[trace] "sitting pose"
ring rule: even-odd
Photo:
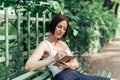
[[[48,66],[48,67],[52,73],[53,77],[53,80],[114,80],[112,79],[103,77],[88,75],[83,74],[79,73],[76,69],[80,66],[79,65],[76,58],[69,60],[71,61],[66,62],[62,61],[61,63],[57,63],[55,66],[56,61],[58,61],[60,57],[66,54],[69,55],[73,55],[70,50],[68,46],[65,42],[65,40],[68,30],[69,26],[69,22],[67,18],[67,17],[62,14],[59,14],[55,16],[50,23],[48,27],[50,32],[47,38],[41,42],[39,44],[34,51],[27,61],[25,66],[25,70],[28,71],[37,70],[46,66]]]

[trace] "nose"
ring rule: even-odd
[[[64,28],[61,28],[60,30],[61,32],[65,32]]]

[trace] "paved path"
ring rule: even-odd
[[[89,73],[93,73],[100,70],[104,70],[112,72],[112,78],[117,78],[115,79],[120,80],[120,35],[117,35],[115,40],[114,41],[110,41],[109,44],[108,44],[104,47],[103,51],[97,54],[95,54],[91,56],[90,55],[87,59],[89,60],[86,60],[93,64],[92,68],[91,68],[85,71],[88,71]]]

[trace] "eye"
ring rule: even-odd
[[[60,25],[56,26],[59,28],[62,28],[62,26]]]
[[[67,27],[63,27],[62,25],[58,25],[57,28],[62,29],[65,31],[67,30]]]

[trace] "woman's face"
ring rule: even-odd
[[[66,21],[62,21],[58,23],[55,29],[54,35],[56,38],[60,38],[63,37],[63,36],[65,33],[67,29],[67,22]]]

